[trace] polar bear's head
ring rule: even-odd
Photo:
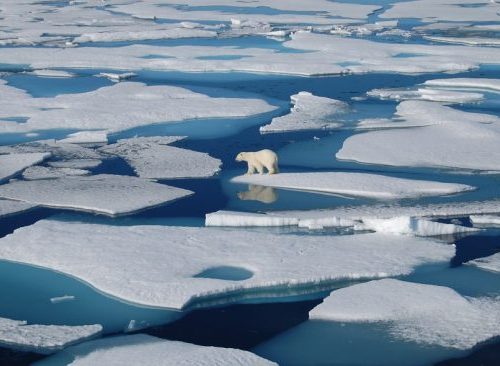
[[[245,152],[241,152],[236,156],[235,161],[242,162],[240,161],[244,161],[246,160],[245,157],[246,153]]]

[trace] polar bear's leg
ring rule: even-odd
[[[277,163],[273,162],[275,163],[272,163],[270,167],[267,168],[270,175],[279,173],[279,169],[278,168]]]
[[[248,163],[248,169],[246,174],[249,175],[254,174],[255,172],[255,166],[249,162]]]
[[[263,174],[264,172],[264,166],[262,164],[258,163],[256,165],[255,163],[255,168],[258,172],[259,174]]]

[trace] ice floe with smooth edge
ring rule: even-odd
[[[125,80],[127,80],[137,75],[137,74],[129,72],[127,73],[100,73],[96,76],[100,77],[104,77],[108,79],[113,82],[119,82]]]
[[[496,22],[500,21],[500,16],[498,13],[498,5],[495,1],[473,0],[414,0],[416,1],[400,2],[396,3],[379,15],[379,18],[391,19],[410,18],[414,18],[421,19],[423,22],[430,23],[441,21],[458,22]]]
[[[447,265],[455,250],[452,246],[422,238],[375,234],[326,236],[283,235],[230,229],[153,226],[116,226],[43,220],[28,227],[22,228],[0,240],[0,259],[19,262],[48,268],[81,279],[105,293],[134,303],[164,308],[187,309],[248,300],[268,302],[281,296],[312,294],[344,281],[408,274],[421,265],[431,263]],[[245,273],[244,278],[234,274]]]
[[[393,337],[424,344],[461,349],[469,349],[477,344],[500,334],[498,327],[500,320],[500,298],[491,298],[485,297],[479,298],[463,297],[452,289],[445,287],[406,282],[393,279],[384,279],[355,285],[335,291],[319,305],[310,312],[310,319],[341,322],[381,322],[388,325],[388,330]]]
[[[0,218],[4,217],[21,213],[27,211],[36,207],[36,205],[20,202],[8,200],[0,200]]]
[[[468,264],[470,264],[489,271],[496,272],[500,273],[500,253],[498,253],[487,257],[476,259],[468,262]]]
[[[230,366],[271,366],[276,364],[249,352],[237,349],[201,346],[182,342],[162,339],[144,334],[109,337],[91,341],[75,346],[70,347],[51,357],[36,363],[40,366],[48,364],[53,365],[68,359],[72,359],[71,365],[79,366],[139,365],[148,366],[201,366],[205,365]]]
[[[98,69],[132,72],[143,70],[196,72],[205,72],[209,69],[213,72],[242,72],[305,75],[309,76],[354,73],[380,72],[401,73],[426,73],[466,71],[487,64],[495,65],[500,63],[500,49],[491,47],[475,47],[473,53],[468,46],[406,44],[374,41],[299,31],[290,35],[291,39],[282,44],[285,51],[268,48],[246,48],[190,45],[165,47],[149,45],[135,45],[120,47],[82,47],[61,49],[26,47],[0,48],[0,58],[4,64],[19,64],[26,65],[34,69],[51,68],[75,68]],[[228,56],[232,59],[221,60],[220,55]],[[402,54],[409,54],[409,57],[397,57]],[[148,58],[147,55],[157,55],[157,58]]]
[[[26,169],[22,174],[23,178],[27,180],[47,179],[51,179],[69,176],[83,176],[88,175],[91,173],[87,170],[71,168],[59,168],[40,166],[33,166]]]
[[[75,144],[52,140],[42,140],[44,141],[39,141],[7,146],[0,146],[0,153],[47,153],[51,155],[51,160],[63,161],[80,160],[86,160],[90,159],[95,160],[99,160],[103,158],[101,154],[93,149]]]
[[[290,131],[332,129],[337,128],[343,124],[336,121],[336,117],[340,114],[344,114],[349,110],[349,106],[345,103],[338,100],[316,96],[308,92],[303,91],[291,96],[292,107],[289,114],[279,117],[273,118],[270,124],[260,127],[260,133],[279,132],[285,132]]]
[[[102,174],[93,176],[69,176],[50,180],[16,181],[0,186],[0,197],[42,206],[57,208],[92,212],[114,216],[130,214],[142,210],[157,206],[191,195],[194,192],[165,185],[134,177]]]
[[[283,173],[272,175],[242,175],[230,180],[234,183],[243,183],[287,189],[329,194],[333,194],[380,199],[390,199],[413,198],[429,196],[445,195],[468,191],[475,188],[460,184],[405,179],[373,174],[336,172],[313,172],[311,173]]]
[[[108,142],[107,133],[104,131],[95,130],[97,131],[85,131],[77,132],[70,134],[65,138],[57,141],[64,143],[83,144],[101,144],[101,143],[105,144]]]
[[[96,159],[68,159],[70,160],[65,160],[51,161],[47,162],[48,165],[54,168],[77,169],[91,169],[96,167],[100,165],[103,161]]]
[[[351,228],[356,231],[372,231],[389,234],[423,236],[436,236],[470,232],[480,230],[475,228],[471,228],[453,224],[446,224],[415,217],[405,216],[381,219],[367,217],[361,218],[355,220],[341,217],[329,216],[309,219],[305,218],[293,217],[293,214],[288,216],[281,216],[288,213],[284,212],[278,214],[270,213],[250,213],[230,211],[220,211],[206,214],[205,226],[234,227],[275,227],[296,226],[300,228],[306,228],[310,230],[319,230],[327,228]]]
[[[500,118],[493,115],[465,112],[432,102],[420,101],[404,101],[398,105],[395,120],[386,124],[387,129],[357,134],[350,137],[345,140],[342,147],[336,154],[337,159],[373,164],[397,166],[410,166],[464,169],[472,171],[500,171]],[[399,128],[401,127],[420,127],[418,128]]]
[[[40,77],[55,78],[71,78],[76,76],[76,75],[70,72],[62,70],[40,69],[36,70],[35,70],[28,72],[27,73],[27,74],[36,76]]]
[[[179,148],[168,145],[176,141],[183,139],[183,137],[171,136],[173,137],[143,137],[120,140],[114,144],[102,147],[100,151],[122,157],[127,163],[131,165],[138,176],[142,178],[159,179],[194,178],[198,178],[209,177],[220,171],[221,161],[207,154],[186,149]]]
[[[76,326],[27,324],[27,322],[8,319],[4,318],[0,318],[0,347],[4,347],[22,351],[46,354],[53,353],[73,344],[85,341],[97,336],[102,332],[102,325],[90,325]]]
[[[483,94],[470,92],[450,90],[443,90],[419,87],[414,90],[410,89],[375,89],[368,92],[367,95],[371,97],[383,99],[397,100],[397,101],[410,99],[415,100],[421,100],[441,102],[452,103],[467,103],[478,102],[484,99]]]
[[[470,219],[473,224],[476,225],[476,224],[481,225],[500,225],[500,216],[498,215],[470,215]]]
[[[425,81],[425,85],[439,87],[464,88],[467,88],[479,90],[492,91],[500,92],[500,79],[484,78],[449,78],[445,79],[433,79]]]
[[[23,91],[7,85],[0,80],[0,92],[2,96],[0,103],[0,132],[25,132],[54,129],[103,130],[115,132],[153,124],[184,121],[189,119],[243,117],[269,112],[277,108],[262,100],[246,98],[228,98],[220,97],[214,98],[179,87],[169,86],[150,86],[134,82],[123,82],[84,93],[59,95],[53,98],[33,98]],[[28,117],[26,123],[12,123],[1,118]]]
[[[12,177],[21,172],[28,167],[40,163],[52,155],[49,153],[12,153],[0,155],[0,182]]]
[[[443,43],[458,44],[469,45],[492,46],[500,46],[500,40],[496,38],[476,37],[448,37],[428,36],[422,37],[430,41]]]

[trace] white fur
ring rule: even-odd
[[[254,152],[241,152],[237,155],[236,160],[240,162],[245,160],[248,164],[248,169],[247,174],[253,174],[257,171],[260,175],[264,173],[264,167],[268,172],[270,174],[275,174],[279,172],[278,165],[278,157],[274,151],[267,149]]]

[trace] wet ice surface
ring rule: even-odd
[[[389,1],[233,2],[205,0],[198,4],[107,1],[6,2],[1,4],[0,65],[1,94],[0,139],[3,176],[0,190],[16,201],[0,199],[0,236],[6,245],[28,236],[16,258],[47,269],[0,260],[0,317],[27,320],[29,324],[68,326],[102,324],[105,344],[112,333],[137,332],[190,343],[263,352],[284,365],[326,363],[431,364],[442,359],[467,355],[475,342],[490,341],[495,334],[498,281],[498,132],[499,48],[498,3],[483,1]],[[394,311],[368,323],[306,320],[312,308],[352,292],[336,311],[366,314],[369,308],[356,306],[355,297],[371,303],[391,293],[385,304],[413,309],[410,314]],[[229,182],[244,171],[233,159],[239,151],[277,150],[282,174],[275,177],[250,177],[247,185]],[[145,364],[144,349],[124,340],[119,350],[96,351],[91,342],[79,362],[107,364],[132,355]],[[150,362],[197,363],[172,342],[154,339],[160,359],[149,358]],[[185,283],[171,298],[190,305],[182,311],[139,306],[163,303],[164,287],[177,281]],[[256,356],[225,349],[211,349],[222,364],[256,363]],[[0,350],[0,364],[27,364],[25,354]],[[404,286],[369,285],[357,282],[394,275]],[[46,362],[66,365],[74,356],[62,353]],[[60,227],[38,230],[50,219],[59,214]],[[178,358],[160,356],[168,347]],[[288,286],[267,286],[283,278]],[[249,247],[237,257],[235,247]],[[184,344],[187,353],[200,347]],[[309,190],[323,190],[336,195],[318,194]],[[365,269],[371,276],[355,279]],[[198,228],[205,225],[238,228]],[[126,288],[119,295],[109,288]],[[142,232],[133,241],[128,233]],[[411,182],[403,188],[393,182]],[[326,283],[337,275],[345,279]],[[86,279],[93,287],[70,276]],[[214,298],[204,292],[219,291]],[[270,185],[275,178],[287,181]],[[436,320],[444,306],[448,311]],[[425,300],[434,293],[436,302]]]

